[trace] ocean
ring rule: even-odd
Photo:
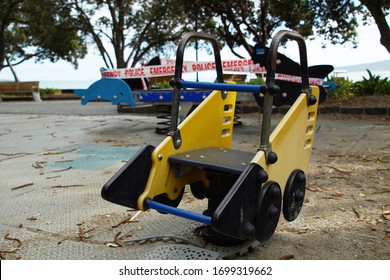
[[[95,82],[95,80],[44,80],[40,81],[40,88],[51,88],[64,90],[71,89],[87,89],[91,84]]]
[[[347,72],[347,76],[351,81],[356,82],[364,79],[363,78],[363,77],[368,78],[369,76],[368,72],[366,71],[350,71],[352,72]],[[374,75],[380,75],[382,79],[387,77],[390,81],[390,70],[382,71],[377,71],[373,70],[370,72]]]

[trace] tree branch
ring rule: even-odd
[[[376,0],[361,0],[361,3],[363,3],[369,11],[372,16],[374,19],[379,31],[381,36],[380,41],[380,42],[386,49],[390,54],[390,29],[388,24],[386,20],[386,16],[382,9],[381,4],[382,1]]]

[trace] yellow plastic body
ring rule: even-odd
[[[295,102],[270,135],[270,141],[272,145],[272,151],[277,154],[278,158],[277,163],[266,165],[265,155],[263,151],[259,151],[253,159],[252,162],[259,164],[268,174],[270,180],[277,182],[280,186],[283,193],[289,175],[296,169],[302,169],[305,173],[308,167],[312,152],[312,147],[315,131],[318,108],[319,89],[316,85],[312,87],[312,94],[316,97],[317,101],[315,105],[307,106],[307,101],[306,94],[302,93]]]
[[[236,92],[229,92],[224,100],[220,91],[214,91],[178,126],[182,142],[180,148],[176,149],[170,136],[166,137],[152,153],[152,166],[145,189],[138,199],[138,209],[144,210],[144,202],[147,197],[153,199],[156,195],[165,194],[171,200],[175,200],[180,194],[185,185],[200,181],[207,187],[209,182],[205,177],[205,173],[201,168],[193,167],[183,170],[169,163],[169,157],[180,153],[212,147],[231,148],[236,96]],[[260,165],[268,174],[270,180],[278,182],[283,192],[289,176],[295,169],[306,171],[310,160],[317,116],[318,102],[308,107],[306,94],[302,93],[295,102],[270,135],[270,141],[272,145],[272,151],[278,155],[278,161],[273,164],[266,164],[264,151],[260,150],[251,161]],[[311,93],[319,100],[319,88],[314,86]]]
[[[165,193],[170,200],[175,200],[180,194],[185,185],[193,183],[197,181],[203,181],[203,184],[207,186],[208,182],[202,169],[195,167],[185,170],[179,170],[168,162],[168,158],[173,155],[199,149],[213,147],[230,148],[232,140],[235,104],[236,100],[236,92],[229,92],[224,100],[221,91],[214,91],[178,126],[182,139],[181,147],[176,150],[173,144],[173,138],[169,136],[164,139],[160,145],[156,147],[152,154],[152,165],[147,184],[144,191],[140,196],[137,203],[139,209],[144,210],[144,201],[147,197],[152,199],[156,196]],[[178,174],[179,172],[181,176],[174,176]]]

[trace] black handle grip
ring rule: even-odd
[[[216,39],[210,35],[202,33],[194,32],[190,32],[185,34],[179,44],[176,55],[175,73],[174,80],[174,87],[172,100],[171,123],[169,135],[175,135],[177,130],[180,98],[180,94],[182,75],[183,71],[184,55],[185,48],[189,41],[195,39],[199,39],[207,41],[211,43],[213,48],[214,55],[216,67],[217,77],[217,83],[224,83],[223,73],[222,68],[222,64],[220,52],[219,45]]]
[[[267,69],[266,82],[267,86],[274,85],[275,83],[276,64],[277,58],[277,51],[279,46],[281,42],[287,39],[293,40],[297,42],[299,48],[300,60],[301,71],[302,85],[302,91],[308,93],[310,87],[309,84],[309,76],[308,69],[307,54],[306,45],[303,37],[298,33],[292,31],[284,30],[280,30],[273,38],[269,50],[267,65]]]

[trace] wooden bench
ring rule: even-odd
[[[40,96],[39,87],[39,81],[29,81],[27,82],[0,82],[0,102],[1,100],[1,95],[6,94],[31,94],[33,99],[38,102],[42,101]]]

